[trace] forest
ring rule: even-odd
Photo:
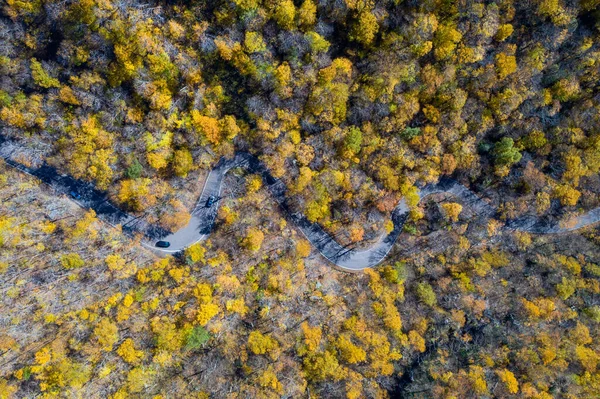
[[[236,168],[226,176],[217,221],[209,238],[168,257],[143,248],[142,237],[129,235],[36,180],[0,161],[0,399],[21,398],[447,398],[575,399],[600,397],[600,235],[597,225],[562,234],[537,235],[503,228],[522,216],[557,221],[566,227],[575,217],[600,206],[600,0],[469,1],[437,0],[5,0],[0,3],[0,134],[15,144],[5,156],[28,167],[46,164],[108,193],[110,200],[129,213],[172,232],[186,225],[209,172],[221,160],[242,151],[255,155],[286,187],[290,208],[322,226],[342,246],[366,248],[394,228],[389,215],[402,199],[411,209],[397,244],[379,266],[355,274],[341,272],[319,254],[280,210],[259,176]],[[418,202],[417,188],[444,178],[456,179],[496,210],[493,219],[484,219],[468,205],[443,194]]]

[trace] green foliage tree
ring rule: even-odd
[[[186,339],[185,344],[185,348],[189,350],[198,350],[204,347],[204,346],[210,339],[210,335],[208,331],[201,326],[195,326],[189,333]]]
[[[353,126],[349,128],[345,138],[345,144],[346,148],[354,154],[358,154],[360,152],[363,139],[362,131],[357,127]]]
[[[136,157],[131,164],[127,169],[126,174],[129,179],[135,179],[140,178],[143,172],[143,167]]]
[[[514,145],[513,139],[508,137],[504,137],[495,144],[493,149],[494,161],[496,165],[503,166],[510,166],[520,161],[522,155],[519,151]]]
[[[431,285],[425,282],[423,282],[416,285],[416,294],[420,301],[431,307],[435,306],[437,302],[437,298],[435,293]]]

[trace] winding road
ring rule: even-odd
[[[167,253],[176,253],[206,238],[212,230],[220,203],[206,208],[208,197],[220,197],[224,177],[231,168],[241,167],[261,176],[264,183],[284,213],[301,231],[314,247],[327,259],[343,270],[356,271],[378,265],[390,251],[402,231],[409,212],[406,202],[403,198],[391,213],[394,229],[388,234],[383,236],[369,248],[362,250],[341,246],[317,223],[310,222],[303,213],[294,213],[289,206],[286,187],[282,181],[274,178],[264,164],[251,154],[239,151],[232,159],[222,158],[209,173],[188,225],[174,232],[169,232],[121,210],[109,200],[107,193],[94,188],[91,184],[57,172],[55,168],[45,164],[37,168],[27,167],[11,159],[15,145],[0,135],[0,155],[7,164],[23,172],[36,177],[53,188],[56,192],[68,195],[81,207],[93,209],[100,218],[113,225],[121,225],[124,232],[130,234],[141,233],[147,238],[143,245],[154,250]],[[511,220],[505,224],[504,229],[522,231],[540,234],[556,233],[578,229],[600,221],[600,208],[596,208],[575,218],[569,227],[561,227],[558,221],[528,216]],[[426,185],[418,191],[420,200],[434,194],[443,193],[452,195],[464,205],[469,207],[480,217],[488,219],[495,215],[496,210],[463,185],[450,178],[442,178],[438,183]],[[160,248],[155,246],[157,239],[170,242],[170,248]]]

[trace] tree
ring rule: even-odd
[[[532,68],[538,71],[543,70],[547,55],[546,49],[540,43],[536,43],[531,50],[527,52],[526,59],[526,63]]]
[[[423,337],[416,331],[415,330],[411,330],[408,334],[408,339],[410,344],[418,351],[422,353],[425,352],[426,348],[425,341]]]
[[[581,89],[578,80],[575,78],[568,79],[562,79],[558,81],[553,85],[552,90],[555,98],[562,102],[566,102],[571,101],[577,99],[580,93]]]
[[[576,292],[577,286],[577,279],[570,279],[563,276],[562,282],[556,285],[556,290],[558,295],[561,299],[566,300],[570,297]]]
[[[189,333],[187,337],[186,336],[185,348],[192,351],[201,349],[210,339],[210,335],[208,331],[201,326],[195,326]]]
[[[189,172],[193,169],[194,165],[193,159],[191,154],[188,149],[184,148],[174,151],[172,164],[175,174],[181,177],[186,177]]]
[[[130,370],[127,377],[127,387],[130,392],[135,393],[140,393],[144,391],[147,387],[151,386],[155,373],[154,369],[142,367],[137,367]]]
[[[511,36],[514,31],[513,25],[509,24],[502,24],[498,29],[498,30],[495,37],[498,41],[502,42],[506,40],[509,36]]]
[[[113,152],[113,138],[112,134],[103,129],[96,115],[89,115],[84,118],[79,119],[78,123],[67,128],[68,137],[62,137],[58,140],[58,144],[68,162],[69,171],[77,178],[82,178],[94,180],[100,189],[106,189],[112,178],[113,172],[111,165],[116,161],[116,157]]]
[[[262,179],[260,175],[252,175],[251,177],[247,178],[246,183],[246,188],[248,193],[251,194],[258,192],[262,187]]]
[[[430,284],[426,283],[427,282],[423,282],[416,285],[416,294],[420,301],[431,307],[435,306],[437,302],[436,294]]]
[[[507,391],[511,394],[516,394],[519,389],[519,385],[517,380],[512,372],[506,369],[496,371],[499,378],[505,385]]]
[[[350,240],[353,242],[359,242],[363,240],[364,236],[364,228],[361,226],[355,226],[350,229]]]
[[[218,120],[212,117],[202,115],[199,111],[193,109],[191,113],[192,121],[192,125],[198,133],[202,141],[206,140],[214,145],[218,145],[221,141],[221,131]]]
[[[525,137],[522,141],[526,149],[531,150],[535,150],[539,149],[543,147],[547,144],[547,140],[545,135],[543,131],[537,130],[533,130],[529,135]]]
[[[77,98],[74,92],[70,87],[65,85],[60,89],[59,93],[59,97],[61,101],[67,104],[77,106],[81,104],[79,100]]]
[[[451,24],[441,24],[435,32],[433,43],[434,47],[434,54],[437,60],[443,60],[449,58],[454,52],[458,43],[462,40],[462,34],[457,30],[455,25]]]
[[[468,378],[471,384],[474,391],[477,395],[483,395],[487,393],[488,389],[483,367],[478,366],[474,366],[469,366]]]
[[[575,206],[577,203],[581,194],[579,191],[566,184],[562,184],[557,186],[554,190],[554,196],[559,199],[563,206]]]
[[[306,166],[302,166],[299,170],[299,175],[295,183],[294,191],[300,193],[304,191],[308,187],[312,180],[314,176],[314,172],[310,168]]]
[[[345,138],[345,145],[347,149],[356,155],[360,152],[363,138],[362,137],[362,133],[360,129],[354,126],[349,128]]]
[[[442,205],[443,209],[447,219],[448,220],[452,222],[457,222],[460,214],[462,211],[462,205],[461,205],[457,203],[446,203]]]
[[[264,335],[258,331],[254,330],[249,335],[247,343],[249,350],[253,353],[257,355],[268,354],[273,356],[279,348],[278,342],[274,339],[266,335]]]
[[[225,115],[219,122],[220,131],[224,134],[227,140],[231,140],[235,138],[241,131],[240,127],[238,125],[235,117],[231,115]]]
[[[18,390],[18,387],[8,383],[7,379],[1,378],[0,381],[0,398],[3,399],[10,399],[12,398],[14,393]]]
[[[442,156],[441,167],[441,171],[443,174],[450,175],[455,171],[457,164],[455,157],[451,154],[445,154]]]
[[[258,0],[233,0],[233,3],[242,10],[245,11],[249,11],[257,9],[259,4]]]
[[[195,243],[185,249],[185,254],[187,258],[192,263],[205,262],[205,256],[206,250],[202,245],[201,243]]]
[[[501,80],[505,78],[509,75],[513,73],[517,70],[517,66],[516,59],[514,55],[508,55],[504,53],[498,53],[495,58],[496,63],[496,67],[498,75]]]
[[[163,169],[167,167],[171,152],[170,153],[170,148],[166,147],[162,147],[155,151],[149,152],[146,155],[146,159],[149,165],[156,170]]]
[[[575,349],[575,354],[584,369],[588,372],[593,373],[596,371],[597,365],[600,361],[600,356],[593,350],[582,345],[578,345]]]
[[[377,18],[369,10],[365,9],[360,12],[351,29],[349,35],[350,39],[356,41],[364,46],[368,46],[372,44],[379,29]]]
[[[520,161],[522,155],[516,147],[514,147],[514,143],[513,139],[508,137],[504,137],[498,142],[494,146],[493,151],[494,161],[496,165],[501,166],[510,166]]]
[[[336,343],[336,347],[340,353],[340,357],[349,364],[353,364],[366,361],[366,354],[365,350],[360,347],[356,345],[346,336],[342,335],[337,338]]]
[[[336,58],[329,67],[324,68],[319,71],[318,83],[313,89],[310,95],[308,104],[308,111],[325,122],[329,122],[336,125],[343,121],[346,117],[347,107],[347,103],[349,95],[349,88],[348,84],[352,74],[352,64],[347,58]]]
[[[144,352],[141,350],[136,350],[134,345],[134,341],[130,338],[126,338],[117,350],[117,354],[123,358],[127,363],[134,365],[139,363],[144,356]]]
[[[330,214],[330,211],[328,203],[319,202],[314,200],[308,202],[304,212],[308,220],[312,222],[315,222],[326,217]]]
[[[324,53],[328,51],[330,46],[330,43],[317,33],[310,30],[305,36],[311,47],[311,51],[313,54]]]
[[[244,44],[248,52],[253,53],[263,52],[266,51],[266,44],[264,43],[262,35],[258,32],[247,31],[245,34]]]
[[[296,10],[294,4],[292,0],[278,0],[275,6],[275,10],[273,16],[278,25],[285,29],[290,30],[295,28],[295,20]]]
[[[404,140],[409,141],[416,137],[420,136],[422,132],[420,128],[418,127],[406,127],[400,134],[400,135]]]
[[[588,174],[588,168],[583,162],[579,154],[575,151],[571,151],[564,156],[565,170],[562,177],[562,180],[571,184],[572,186],[577,187],[579,183],[580,178]]]
[[[150,320],[150,325],[153,335],[155,347],[159,351],[172,352],[180,350],[183,344],[184,340],[185,331],[181,329],[166,316],[155,317]]]
[[[315,155],[314,148],[309,145],[304,143],[300,143],[297,148],[296,153],[296,158],[301,166],[307,166],[314,159]]]
[[[126,174],[129,179],[135,179],[140,178],[143,172],[143,167],[136,157],[134,159],[131,164],[127,169]]]
[[[98,343],[104,351],[108,352],[112,351],[113,345],[118,341],[119,337],[119,333],[117,325],[113,323],[107,318],[102,318],[99,322],[94,329],[94,335]]]
[[[538,214],[541,214],[547,211],[550,207],[551,203],[551,199],[549,194],[545,192],[540,192],[536,194],[536,210]]]
[[[32,58],[30,62],[30,67],[33,79],[36,84],[43,88],[59,88],[61,85],[59,80],[50,76],[44,69],[41,64],[41,63],[36,60],[38,59]]]
[[[346,372],[339,363],[334,353],[328,350],[328,351],[316,353],[311,353],[303,359],[303,369],[307,379],[314,381],[332,380],[336,381],[344,378]]]
[[[298,10],[298,19],[299,25],[306,28],[314,25],[316,21],[317,7],[312,0],[304,0],[304,1]]]
[[[559,0],[541,0],[538,5],[538,10],[537,10],[540,15],[547,16],[554,16],[559,13],[560,7]]]
[[[63,255],[61,258],[61,263],[64,268],[69,269],[76,269],[81,267],[85,265],[85,261],[81,258],[79,254],[75,253],[71,253],[69,254]]]
[[[163,79],[159,79],[148,83],[144,87],[142,93],[146,99],[148,99],[150,103],[150,107],[155,110],[166,110],[170,108],[172,104],[172,94],[169,89],[167,81]]]
[[[283,394],[284,390],[283,384],[278,380],[277,376],[270,366],[269,368],[262,373],[258,379],[259,385],[263,387],[268,388],[279,394]]]
[[[257,252],[261,248],[264,238],[264,233],[259,229],[254,227],[250,227],[246,233],[246,237],[242,240],[242,244],[244,247],[252,252]]]
[[[316,352],[319,348],[321,343],[322,337],[322,330],[320,326],[311,327],[308,322],[302,322],[301,327],[303,334],[303,339],[302,344],[298,346],[298,353],[301,357],[308,353]]]
[[[286,62],[284,62],[276,68],[274,72],[275,84],[275,90],[277,94],[285,98],[286,98],[292,95],[291,87],[289,89],[289,84],[291,81],[292,75],[290,65]]]
[[[158,194],[156,187],[153,187],[151,178],[139,178],[137,179],[127,179],[120,182],[117,195],[118,200],[134,210],[139,211],[146,209],[156,204],[157,200],[156,194]]]
[[[204,303],[199,306],[199,308],[196,319],[200,326],[205,326],[213,318],[218,315],[219,311],[219,306],[213,303]]]
[[[303,240],[299,240],[296,244],[296,252],[299,256],[304,258],[309,256],[311,252],[311,245],[309,241],[305,240],[301,239]]]

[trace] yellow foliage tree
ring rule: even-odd
[[[349,338],[344,335],[342,335],[337,338],[336,343],[336,347],[340,353],[340,357],[349,364],[353,364],[366,361],[366,353],[364,349],[354,344]]]
[[[198,311],[196,321],[202,326],[204,326],[213,318],[219,313],[219,309],[218,305],[211,303],[207,303],[205,304],[201,304]]]
[[[119,334],[117,325],[113,323],[107,318],[102,318],[98,323],[94,329],[94,335],[102,349],[106,351],[112,351],[113,345],[117,342],[119,338]]]
[[[347,373],[345,369],[340,365],[334,353],[328,350],[328,351],[316,353],[311,353],[303,359],[303,368],[306,378],[312,381],[318,381],[329,380],[338,381],[344,378]]]
[[[247,230],[246,237],[242,241],[242,245],[249,250],[253,252],[257,252],[261,248],[264,238],[264,233],[260,229],[255,227],[252,227]]]
[[[462,205],[461,205],[457,203],[446,203],[442,205],[442,207],[446,216],[447,220],[454,222],[457,222],[460,214],[462,211]]]
[[[199,263],[197,262],[205,263],[205,256],[206,250],[202,245],[201,243],[196,243],[186,248],[185,253],[186,257],[193,263]]]
[[[506,369],[501,370],[495,371],[500,380],[504,383],[507,390],[510,394],[516,394],[519,389],[519,385],[517,380],[512,372]]]
[[[302,4],[298,10],[298,20],[300,25],[304,27],[309,27],[315,24],[316,18],[317,7],[312,0],[305,0]]]
[[[274,339],[255,330],[249,334],[247,343],[248,349],[253,353],[257,355],[268,354],[273,356],[279,348],[279,343]]]
[[[33,58],[32,57],[30,65],[32,76],[35,83],[43,88],[56,88],[60,87],[60,83],[58,79],[52,77],[45,71],[40,62]]]
[[[372,44],[379,29],[379,27],[377,19],[373,13],[366,9],[360,12],[357,19],[353,25],[350,31],[350,38],[356,41],[365,46]]]
[[[218,145],[221,141],[221,130],[219,122],[216,118],[211,117],[202,115],[198,110],[192,110],[191,113],[192,121],[192,125],[201,137],[201,141],[207,140],[209,142],[214,145]]]
[[[123,358],[127,363],[135,365],[139,363],[144,356],[144,352],[141,350],[136,350],[134,345],[134,341],[130,338],[126,338],[117,350],[117,354]]]
[[[294,4],[292,0],[278,0],[276,3],[274,12],[273,17],[278,25],[285,29],[290,30],[295,27],[295,20],[296,10]]]
[[[304,258],[309,256],[311,252],[311,243],[306,240],[299,240],[296,244],[296,251],[297,255]]]
[[[517,68],[517,65],[515,56],[504,54],[506,53],[498,53],[495,59],[497,72],[500,79],[503,79],[509,75],[515,72]]]
[[[283,394],[284,390],[283,384],[279,381],[276,374],[270,366],[259,376],[258,381],[259,385],[265,388],[268,388],[279,394]]]

